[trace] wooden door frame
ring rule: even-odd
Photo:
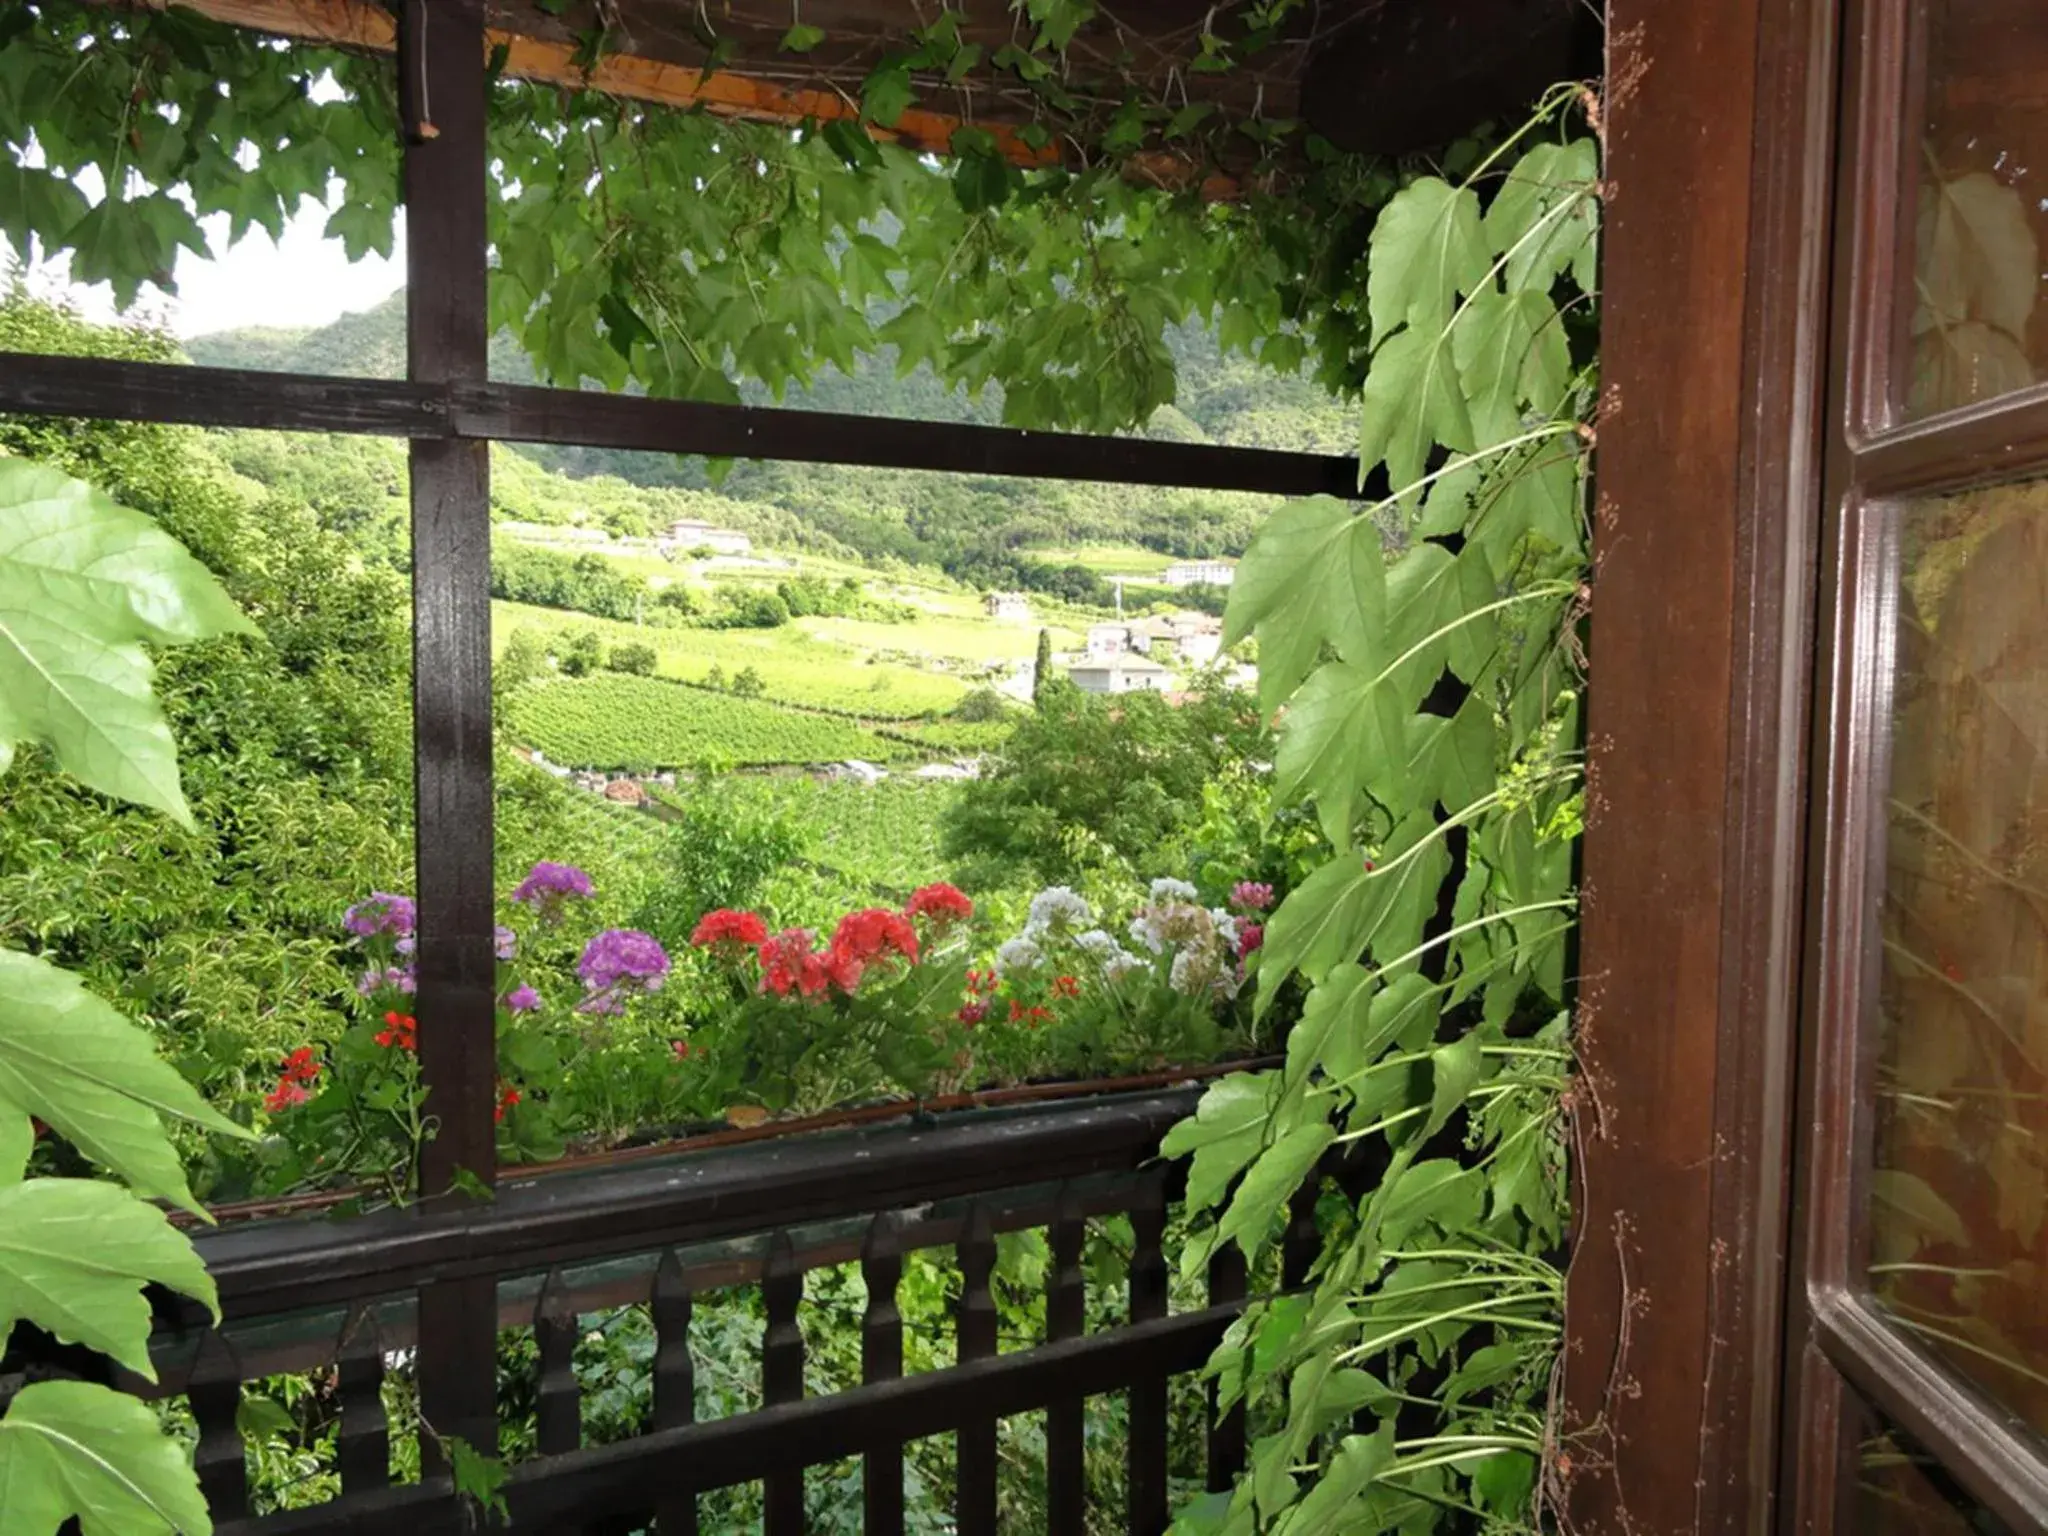
[[[1835,0],[1613,0],[1608,12],[1607,225],[1602,281],[1604,391],[1598,457],[1579,1042],[1584,1080],[1575,1105],[1575,1228],[1562,1421],[1569,1517],[1578,1532],[1764,1532],[1776,1524],[1790,1166],[1799,1001],[1806,792],[1836,89]]]

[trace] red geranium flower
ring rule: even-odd
[[[905,909],[908,916],[926,916],[938,923],[948,923],[967,919],[973,915],[972,901],[954,886],[945,882],[937,882],[919,888],[914,892]]]
[[[756,912],[720,909],[704,915],[693,931],[690,943],[702,947],[730,944],[757,948],[769,938],[764,920]]]
[[[411,1016],[388,1011],[384,1017],[387,1028],[375,1034],[374,1039],[378,1045],[388,1048],[395,1046],[408,1052],[415,1051],[417,1046],[416,1020]]]
[[[309,1083],[317,1080],[322,1068],[312,1046],[296,1048],[281,1063],[281,1080],[295,1083]]]
[[[981,1022],[987,1016],[988,1006],[985,1002],[975,1001],[963,1005],[958,1011],[957,1016],[960,1022],[971,1028]]]
[[[903,914],[881,908],[869,908],[847,914],[838,924],[831,942],[832,950],[863,962],[872,960],[886,952],[892,952],[912,961],[918,958],[918,941],[915,929]]]
[[[310,1096],[306,1088],[296,1081],[288,1078],[280,1080],[277,1086],[263,1099],[266,1112],[277,1114],[291,1107],[307,1102]]]
[[[812,949],[813,936],[808,930],[793,928],[763,942],[757,951],[762,969],[761,990],[785,997],[793,990],[805,997],[812,997],[825,989],[829,981],[825,958]]]
[[[1053,988],[1055,995],[1071,999],[1079,996],[1081,990],[1079,981],[1075,977],[1068,975],[1061,975],[1054,979]]]
[[[501,1095],[494,1113],[494,1121],[502,1122],[508,1109],[522,1101],[522,1094],[518,1088],[507,1085],[502,1087]]]

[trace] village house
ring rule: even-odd
[[[1175,679],[1173,670],[1141,655],[1122,654],[1099,659],[1089,658],[1068,667],[1067,675],[1082,691],[1095,694],[1115,694],[1143,690],[1165,693],[1169,691]]]
[[[1198,585],[1229,586],[1234,579],[1234,563],[1221,560],[1200,560],[1174,563],[1168,566],[1161,579],[1165,587],[1180,588]]]
[[[698,519],[679,519],[671,523],[659,541],[661,552],[670,558],[685,557],[699,550],[709,550],[715,554],[744,557],[752,554],[752,542],[748,535]]]

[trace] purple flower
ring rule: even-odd
[[[1234,886],[1231,893],[1231,903],[1245,913],[1262,912],[1271,907],[1274,897],[1274,890],[1270,884],[1261,882],[1241,881]]]
[[[587,898],[592,894],[593,886],[588,874],[576,866],[541,860],[535,864],[527,877],[513,890],[512,899],[545,912],[554,912],[568,898]]]
[[[416,952],[417,941],[415,936],[409,934],[396,940],[393,946],[394,953],[401,957],[410,957]]]
[[[362,973],[355,986],[360,996],[368,997],[383,989],[390,988],[408,996],[416,991],[416,977],[413,969],[410,965],[401,967],[373,968]]]
[[[367,938],[383,934],[403,939],[413,933],[416,919],[415,903],[408,896],[374,891],[368,898],[350,907],[344,916],[343,925],[348,932],[360,938]]]
[[[496,958],[501,961],[511,961],[517,952],[517,937],[512,929],[503,925],[496,925],[494,939]]]
[[[612,1014],[624,1012],[623,993],[637,987],[651,992],[659,988],[670,967],[670,959],[657,941],[645,933],[634,930],[607,929],[589,940],[576,969],[586,988],[586,997],[578,1012]]]
[[[506,995],[503,1001],[506,1009],[513,1014],[520,1014],[537,1010],[541,1005],[540,997],[531,985],[521,984]]]

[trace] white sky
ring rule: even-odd
[[[220,214],[202,221],[215,256],[206,261],[180,249],[175,269],[178,293],[172,298],[146,285],[137,300],[134,314],[164,319],[180,338],[247,326],[321,326],[344,314],[370,309],[402,285],[404,274],[404,232],[401,218],[391,261],[371,254],[351,265],[339,242],[321,238],[328,211],[311,203],[286,224],[281,241],[273,242],[261,228],[252,228],[238,244],[228,248],[228,217]],[[30,273],[30,286],[39,292],[66,296],[92,319],[107,320],[116,314],[110,286],[77,287],[65,281],[66,262],[39,263]]]

